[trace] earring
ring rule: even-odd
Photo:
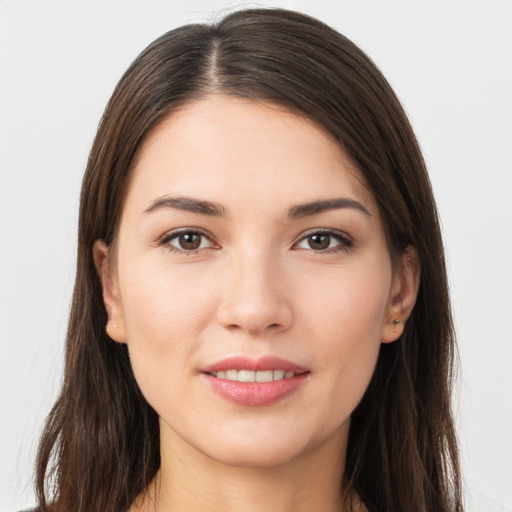
[[[116,324],[114,324],[113,327],[116,328],[119,326]]]
[[[400,323],[400,320],[398,319],[394,319],[392,323],[394,324],[392,325],[396,325]]]

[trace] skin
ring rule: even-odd
[[[414,249],[408,248],[397,272],[392,268],[379,211],[358,170],[330,136],[309,120],[272,105],[215,94],[189,104],[160,123],[144,141],[126,198],[115,250],[112,254],[102,241],[95,242],[94,258],[102,280],[105,305],[109,316],[107,331],[113,340],[128,345],[134,373],[141,390],[160,417],[162,466],[150,489],[134,503],[132,510],[193,511],[213,510],[342,511],[344,492],[341,486],[350,417],[370,381],[381,344],[397,340],[416,299],[420,271]],[[295,393],[272,405],[253,407],[235,404],[216,394],[206,384],[200,369],[224,358],[241,355],[253,358],[270,355],[293,361],[310,372],[304,384]],[[147,211],[162,196],[195,198],[222,206],[223,217],[162,206]],[[288,211],[298,204],[343,197],[359,203],[366,211],[350,206],[292,218]],[[201,231],[199,250],[184,252],[173,232],[184,227]],[[320,230],[335,232],[310,238]]]

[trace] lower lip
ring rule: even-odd
[[[258,406],[264,406],[273,404],[287,397],[295,392],[305,383],[309,373],[300,374],[290,378],[267,382],[259,383],[255,382],[247,383],[217,378],[211,375],[202,373],[211,389],[225,399],[240,405],[257,407]]]

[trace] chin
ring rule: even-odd
[[[260,469],[278,467],[296,460],[303,452],[304,447],[295,445],[289,441],[283,443],[281,438],[281,442],[257,443],[233,443],[227,446],[225,450],[215,450],[210,456],[219,463],[235,467],[242,467]]]
[[[307,424],[291,426],[287,424],[274,425],[255,422],[252,426],[244,429],[234,429],[225,428],[210,435],[207,443],[201,443],[203,453],[220,463],[236,467],[263,468],[279,467],[300,459],[315,451],[336,435],[331,431],[318,431]]]

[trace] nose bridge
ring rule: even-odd
[[[233,251],[225,270],[223,293],[219,310],[219,321],[227,328],[238,328],[256,334],[269,329],[275,331],[287,328],[291,320],[291,308],[281,281],[283,274],[278,257],[268,248],[257,248],[250,246]]]

